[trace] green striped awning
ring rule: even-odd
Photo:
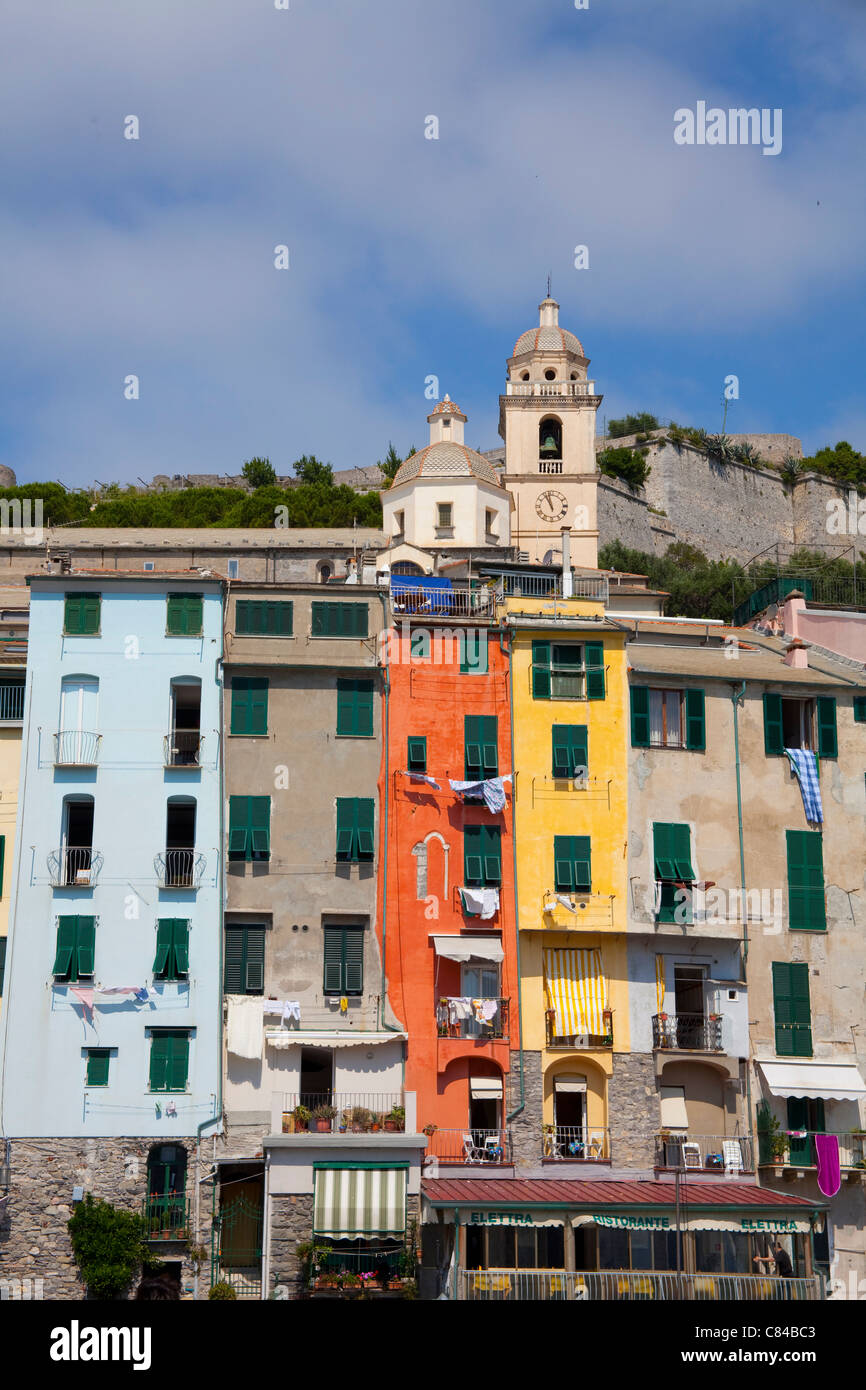
[[[349,1239],[374,1235],[396,1237],[404,1235],[406,1227],[406,1198],[407,1168],[331,1168],[315,1170],[313,1234],[339,1239]]]

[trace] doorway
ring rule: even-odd
[[[186,1188],[187,1152],[183,1145],[160,1145],[152,1148],[148,1156],[146,1228],[148,1239],[184,1239],[186,1234]]]
[[[692,1050],[702,1050],[705,1046],[705,984],[707,968],[703,966],[678,966],[674,967],[674,981],[677,1047]]]
[[[327,1048],[301,1048],[300,1077],[300,1104],[312,1110],[319,1106],[328,1106],[332,1105],[333,1089],[333,1052]]]
[[[64,884],[68,886],[91,883],[93,844],[94,802],[92,797],[75,799],[67,799],[64,803],[63,844]]]
[[[461,993],[464,999],[499,1000],[499,971],[497,967],[463,964],[461,976]],[[460,1036],[473,1038],[497,1036],[501,1035],[500,1012],[498,1006],[496,1012],[492,1014],[489,1020],[481,1020],[473,1017],[460,1020]]]
[[[167,763],[171,766],[197,766],[199,761],[201,703],[201,684],[197,681],[174,681],[171,685],[170,731]]]

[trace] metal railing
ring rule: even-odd
[[[185,1195],[172,1193],[165,1195],[150,1195],[144,1198],[141,1212],[144,1225],[144,1239],[149,1240],[187,1240],[189,1232],[189,1202]]]
[[[156,875],[159,886],[165,888],[196,888],[200,887],[205,860],[203,855],[190,848],[170,849],[156,855],[154,862]]]
[[[458,1299],[472,1301],[539,1301],[556,1300],[595,1301],[732,1301],[736,1300],[781,1301],[820,1301],[824,1296],[823,1280],[818,1276],[797,1278],[766,1277],[734,1274],[696,1274],[679,1276],[675,1273],[612,1271],[569,1272],[560,1270],[462,1270],[458,1270]]]
[[[540,598],[563,598],[561,574],[512,573],[498,576],[496,583],[497,594],[501,598],[517,597]],[[598,576],[573,574],[571,597],[596,599],[607,602],[609,597],[609,579],[607,575]]]
[[[297,1092],[283,1094],[282,1129],[284,1133],[352,1133],[404,1132],[405,1128],[404,1096],[402,1092],[378,1093]]]
[[[512,1160],[511,1131],[507,1128],[483,1129],[468,1126],[463,1129],[435,1129],[432,1135],[428,1136],[427,1156],[437,1159],[440,1164],[451,1164],[475,1166],[498,1166],[510,1164]]]
[[[23,719],[23,714],[25,687],[23,683],[0,685],[0,722],[9,721],[19,721]]]
[[[542,1137],[542,1157],[545,1161],[586,1162],[610,1160],[610,1146],[609,1129],[604,1126],[544,1126]]]
[[[561,1035],[556,1032],[556,1024],[554,1011],[546,1010],[546,1036],[547,1046],[554,1049],[582,1050],[604,1048],[611,1048],[613,1044],[613,1019],[611,1010],[605,1010],[602,1017],[603,1025],[608,1030],[603,1034],[586,1034]]]
[[[460,997],[442,997],[436,1007],[437,1030],[439,1038],[478,1039],[506,1039],[508,1035],[508,1014],[509,998],[473,1000],[471,1004],[467,999]],[[496,1011],[487,1018],[483,1017],[485,1013],[490,1013],[490,1006],[496,1004]]]
[[[48,855],[48,864],[51,886],[56,887],[91,887],[97,882],[103,859],[102,854],[91,847],[65,847]]]
[[[494,591],[486,587],[458,589],[427,589],[421,586],[410,587],[403,576],[395,576],[390,589],[392,610],[396,616],[410,615],[427,619],[471,618],[492,620],[495,616],[496,595]]]
[[[660,1049],[703,1051],[723,1051],[721,1016],[707,1016],[694,1014],[662,1015],[652,1016],[653,1048]]]
[[[542,898],[542,924],[559,930],[590,928],[594,929],[611,926],[613,922],[613,895],[607,895],[564,891],[560,893],[549,891]],[[573,910],[565,906],[565,902],[558,899],[572,902]]]
[[[593,381],[554,380],[555,381],[507,381],[506,386],[506,396],[577,397],[595,394]]]
[[[203,739],[199,730],[185,729],[176,729],[169,735],[164,737],[164,766],[169,767],[196,767],[200,765],[200,752]]]
[[[56,766],[97,766],[101,737],[98,733],[73,729],[59,732],[54,735],[55,754],[54,760]]]
[[[804,1131],[777,1131],[775,1135],[759,1129],[757,1134],[758,1160],[760,1166],[783,1166],[796,1168],[817,1167],[817,1159],[815,1141],[816,1136],[828,1132]],[[866,1132],[837,1132],[840,1166],[849,1169],[866,1169]]]
[[[655,1135],[655,1164],[656,1168],[708,1170],[721,1171],[730,1175],[740,1172],[754,1172],[754,1150],[751,1137],[742,1135],[732,1136],[681,1134],[663,1131]]]

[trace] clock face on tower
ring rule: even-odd
[[[551,489],[543,492],[536,498],[535,509],[539,517],[546,522],[553,522],[564,519],[568,510],[568,502],[564,495],[557,491]]]

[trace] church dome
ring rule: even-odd
[[[513,351],[513,357],[529,352],[545,351],[568,352],[584,357],[583,347],[576,335],[558,325],[559,304],[549,296],[539,305],[540,317],[539,325],[526,331],[518,338]]]
[[[397,472],[392,486],[396,487],[417,477],[474,477],[478,480],[500,486],[499,474],[486,458],[462,443],[440,441],[432,443],[405,460]]]

